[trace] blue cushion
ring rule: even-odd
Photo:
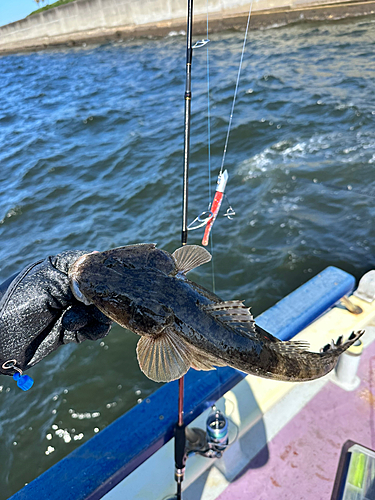
[[[343,296],[352,292],[355,286],[355,278],[346,272],[335,267],[330,266],[288,295],[256,318],[256,323],[265,330],[282,340],[289,340],[329,309],[333,307]]]

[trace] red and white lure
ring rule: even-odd
[[[210,210],[211,214],[207,221],[205,230],[204,235],[202,241],[202,245],[207,246],[209,241],[209,236],[213,225],[220,209],[224,195],[225,190],[228,179],[228,173],[226,169],[223,173],[219,174],[218,178],[216,191],[214,197]]]
[[[208,211],[203,212],[190,223],[187,230],[194,230],[206,226],[202,242],[204,246],[208,245],[209,238],[212,228],[220,209],[224,195],[225,190],[228,179],[228,173],[226,169],[225,171],[219,174],[217,182],[217,186],[213,201]],[[235,214],[235,212],[231,206],[229,206],[226,213],[223,215],[231,219]]]

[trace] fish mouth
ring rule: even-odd
[[[79,270],[79,268],[90,254],[85,254],[75,261],[69,271],[70,285],[71,290],[75,298],[86,305],[92,305],[93,303],[87,299],[80,289],[79,283],[75,277]],[[91,253],[97,253],[96,251]]]
[[[76,299],[86,305],[92,305],[93,303],[86,298],[80,290],[78,282],[73,278],[72,280],[71,278],[70,286],[73,294]]]

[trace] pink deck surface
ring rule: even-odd
[[[330,382],[292,419],[268,445],[268,449],[263,449],[217,499],[220,500],[330,500],[342,446],[349,438],[374,450],[375,444],[375,341],[362,354],[358,374],[361,380],[360,386],[354,391],[348,392]]]

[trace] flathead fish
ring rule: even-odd
[[[190,367],[200,370],[208,370],[227,365],[253,375],[285,381],[305,381],[318,378],[330,372],[335,366],[340,354],[360,338],[364,331],[353,333],[346,342],[342,344],[342,337],[323,348],[320,353],[308,351],[308,344],[296,341],[281,341],[257,325],[249,309],[240,300],[222,301],[219,297],[186,278],[187,273],[198,266],[211,260],[211,254],[201,246],[189,245],[179,248],[172,254],[156,248],[155,244],[139,244],[84,255],[73,264],[69,273],[71,287],[76,298],[88,304],[93,304],[108,317],[122,326],[141,336],[137,345],[137,357],[141,369],[147,377],[158,382],[172,381],[184,375]]]

